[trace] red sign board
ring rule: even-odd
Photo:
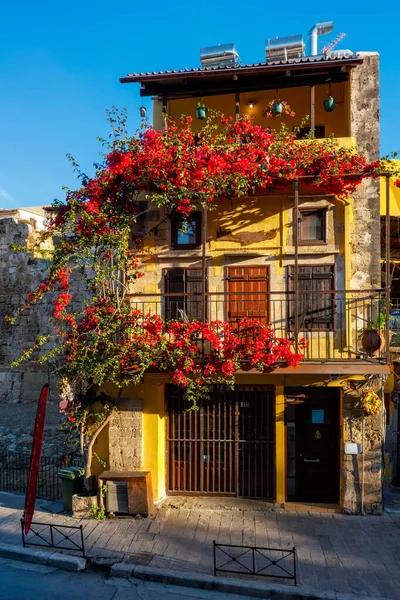
[[[25,525],[25,535],[29,532],[30,526],[33,518],[36,496],[38,474],[40,467],[41,456],[43,441],[47,399],[49,390],[49,385],[45,384],[42,389],[39,400],[37,411],[33,438],[30,468],[28,486],[26,496],[24,513]]]

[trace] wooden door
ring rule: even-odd
[[[288,499],[305,502],[315,502],[338,503],[339,499],[340,465],[340,391],[334,388],[326,388],[322,387],[315,391],[306,391],[303,404],[294,405],[294,430],[291,436],[295,441],[293,452],[295,463],[295,484]]]
[[[269,303],[268,299],[269,283],[269,268],[266,266],[255,266],[253,267],[226,267],[226,309],[228,321],[232,324],[239,321],[245,317],[259,320],[265,324],[269,319]]]

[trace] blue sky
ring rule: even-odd
[[[377,4],[341,2],[332,3],[291,1],[270,3],[205,0],[198,1],[148,2],[117,0],[110,2],[85,0],[75,1],[20,0],[3,4],[1,12],[0,63],[0,207],[8,207],[50,204],[55,197],[63,198],[62,185],[76,187],[77,181],[65,156],[67,152],[75,157],[84,171],[90,174],[101,150],[96,138],[109,135],[104,110],[114,105],[128,108],[130,131],[135,131],[139,123],[138,110],[141,103],[138,84],[121,85],[118,78],[126,73],[199,66],[199,48],[220,43],[235,42],[243,63],[263,61],[266,38],[307,32],[316,21],[334,20],[334,32],[322,38],[325,43],[344,30],[348,35],[340,47],[358,51],[378,51],[381,56],[381,137],[382,155],[400,148],[400,112],[398,108],[400,95],[399,49],[396,45],[398,24],[396,4],[384,3],[382,12],[378,12]],[[150,109],[150,100],[145,98],[144,103]]]

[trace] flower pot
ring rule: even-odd
[[[330,97],[325,100],[324,101],[324,107],[326,112],[331,112],[334,110],[336,102],[334,98],[332,97]]]
[[[83,517],[87,516],[90,507],[98,502],[96,494],[91,496],[80,494],[76,494],[72,496],[72,513],[74,517]]]
[[[205,120],[207,116],[207,108],[205,107],[197,107],[196,110],[196,115],[199,120]]]
[[[278,101],[279,102],[275,102],[272,107],[272,111],[274,115],[281,115],[283,111],[283,107],[282,103]]]
[[[378,330],[366,330],[363,334],[361,340],[363,348],[369,357],[375,357],[379,356],[381,351],[385,345],[385,339],[380,334]]]

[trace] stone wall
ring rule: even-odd
[[[113,416],[109,426],[108,434],[109,440],[109,469],[117,471],[131,471],[140,470],[142,466],[142,455],[143,401],[140,399],[127,399],[121,398],[118,402],[118,412]]]
[[[44,383],[50,383],[50,392],[47,410],[44,443],[44,453],[54,456],[66,453],[63,435],[58,431],[61,420],[56,379],[49,374],[47,365],[43,366],[24,364],[17,368],[11,368],[11,362],[18,358],[24,350],[30,347],[38,334],[46,334],[49,330],[49,317],[52,313],[52,294],[48,295],[34,307],[18,318],[14,326],[6,326],[3,319],[5,315],[13,314],[17,307],[22,305],[28,293],[42,281],[49,262],[31,253],[9,251],[11,243],[23,245],[34,240],[37,233],[31,224],[9,218],[0,220],[0,451],[26,451],[30,452],[37,405],[40,392]]]
[[[368,179],[363,182],[354,195],[353,221],[351,234],[352,246],[352,261],[351,284],[352,289],[367,289],[373,287],[380,287],[381,283],[380,248],[380,208],[379,179],[375,180]],[[352,70],[350,81],[351,88],[350,103],[350,128],[351,136],[357,137],[357,149],[365,154],[368,161],[376,161],[380,156],[379,83],[379,55],[375,53],[360,53],[363,57],[363,64]]]
[[[342,493],[343,511],[349,514],[358,514],[362,512],[369,514],[380,514],[383,508],[382,503],[382,414],[371,416],[364,416],[364,411],[357,406],[360,394],[350,389],[345,389],[343,399],[343,422],[345,434],[345,440],[359,444],[364,450],[364,469],[362,454],[354,455],[344,455],[342,469]],[[381,380],[377,379],[374,383],[374,391],[380,394]],[[364,498],[362,504],[362,489],[364,485]],[[364,421],[364,437],[363,434],[363,419]],[[362,475],[364,470],[364,483]]]

